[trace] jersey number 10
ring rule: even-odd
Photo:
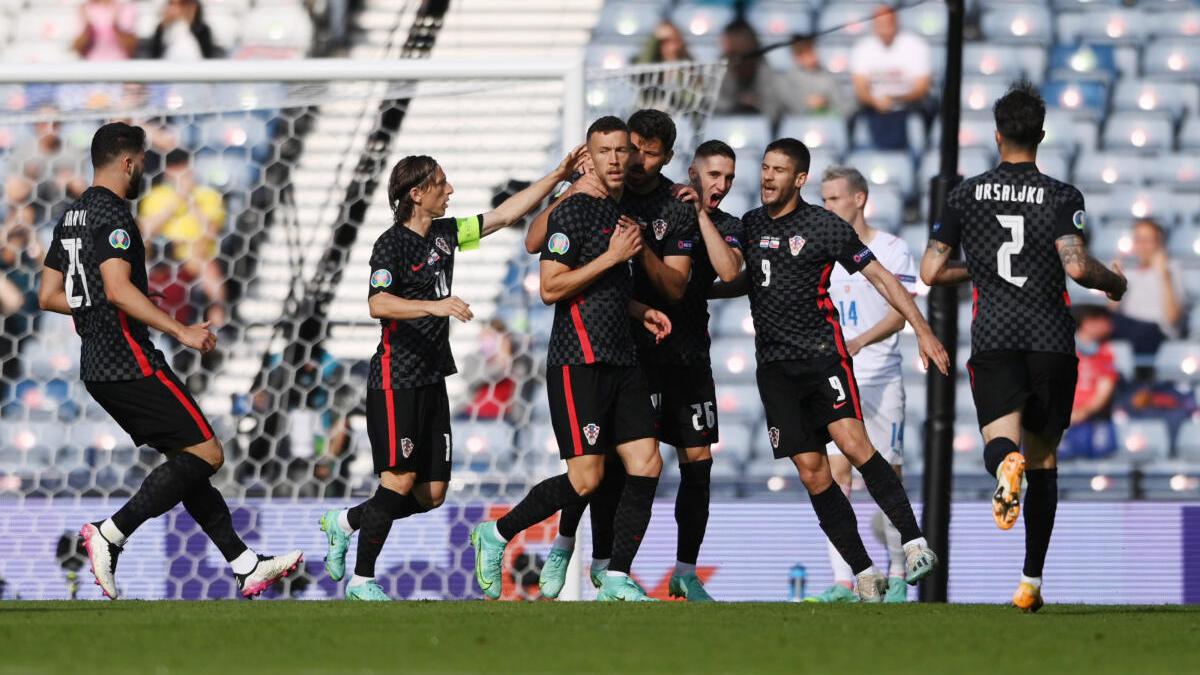
[[[92,302],[87,284],[87,280],[80,265],[81,238],[61,239],[61,244],[68,257],[68,269],[64,279],[65,293],[67,297],[69,307],[73,309],[83,306],[91,306]],[[77,276],[83,291],[83,295],[75,295],[75,285]]]

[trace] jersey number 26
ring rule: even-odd
[[[61,244],[68,257],[68,269],[65,275],[64,284],[69,307],[73,309],[83,306],[91,306],[92,302],[87,281],[79,262],[82,240],[75,238],[61,240]],[[83,293],[75,296],[76,277],[79,280]]]

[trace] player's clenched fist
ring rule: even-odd
[[[465,323],[473,319],[473,314],[470,309],[469,304],[456,296],[451,296],[432,302],[432,312],[434,316],[443,317],[453,317]]]
[[[178,341],[188,347],[204,353],[208,353],[214,349],[217,343],[217,336],[209,330],[210,322],[206,322],[183,327],[176,337]]]

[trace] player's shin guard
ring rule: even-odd
[[[810,493],[810,500],[818,518],[820,526],[842,557],[850,566],[856,576],[873,565],[858,532],[856,516],[849,501],[838,484],[834,481],[828,488],[818,494]]]
[[[207,481],[215,472],[206,461],[191,453],[179,452],[148,474],[139,489],[119,511],[112,516],[113,523],[125,536],[129,536],[145,521],[163,514],[182,501],[196,486]]]
[[[1049,469],[1032,469],[1025,472],[1027,483],[1024,511],[1026,550],[1023,573],[1027,577],[1037,578],[1041,577],[1052,533],[1058,501],[1057,480],[1057,468]]]
[[[626,483],[627,475],[621,460],[615,459],[606,462],[605,475],[596,491],[591,497],[589,504],[592,529],[592,556],[594,560],[608,560],[613,556],[614,519]]]
[[[588,505],[586,500],[582,500],[576,503],[572,503],[561,510],[558,529],[559,537],[574,538],[576,534],[578,526],[582,519],[583,514]]]
[[[989,477],[995,478],[1000,467],[1006,457],[1011,453],[1016,452],[1020,453],[1020,448],[1013,440],[1003,437],[999,437],[992,440],[985,445],[984,452],[984,464]]]
[[[357,554],[354,575],[361,577],[370,578],[375,576],[375,563],[390,532],[393,521],[425,510],[411,494],[405,495],[380,486],[372,497],[364,503],[361,513],[361,526],[357,548]]]
[[[677,551],[677,561],[693,565],[697,563],[699,549],[703,541],[709,516],[711,471],[713,459],[680,464],[680,473],[681,479],[675,505],[675,517],[678,528]]]
[[[206,480],[192,489],[182,500],[184,507],[218,549],[227,562],[231,562],[249,549],[233,528],[231,513],[222,495],[210,482]]]
[[[496,523],[497,533],[507,541],[511,540],[516,534],[544,520],[569,505],[586,501],[576,491],[567,474],[561,474],[538,483],[530,490],[526,497]]]
[[[628,575],[649,523],[651,516],[654,497],[659,480],[657,477],[627,476],[625,480],[625,488],[621,496],[613,523],[613,545],[611,562],[608,569],[612,572],[619,572]]]
[[[917,524],[913,510],[902,483],[892,467],[879,452],[875,452],[859,469],[869,493],[883,512],[901,534],[902,541],[907,543],[920,538],[922,534]]]

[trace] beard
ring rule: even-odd
[[[129,200],[137,199],[143,191],[144,184],[143,177],[143,169],[137,167],[130,177],[125,196]]]

